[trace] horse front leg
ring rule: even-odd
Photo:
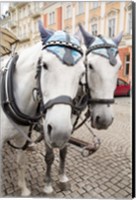
[[[17,170],[18,174],[18,186],[20,187],[21,191],[21,196],[28,196],[32,193],[31,192],[27,187],[25,177],[26,167],[27,159],[26,152],[21,150],[19,150],[17,154],[17,160],[18,166]]]
[[[47,168],[46,169],[45,185],[45,186],[43,191],[47,194],[49,194],[53,192],[52,184],[51,175],[51,167],[53,163],[54,159],[54,156],[53,149],[52,149],[47,146],[46,147],[46,151],[45,160]]]
[[[69,180],[67,176],[66,177],[65,168],[65,164],[67,152],[67,146],[66,146],[62,149],[60,149],[60,160],[59,173],[59,177],[62,188],[62,189],[65,189],[66,185],[66,182],[67,184]],[[69,186],[68,184],[67,187]],[[64,185],[64,188],[63,187]]]
[[[18,181],[18,185],[21,190],[21,196],[27,197],[28,196],[32,193],[31,192],[28,188],[27,186],[25,177],[26,173],[27,165],[27,161],[28,161],[26,153],[27,153],[26,151],[22,150],[17,150],[17,165]],[[15,146],[21,147],[26,143],[26,139],[22,136],[19,133],[15,138]]]

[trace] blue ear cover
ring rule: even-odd
[[[84,39],[85,44],[87,48],[94,42],[95,38],[96,37],[94,37],[86,31],[85,30],[81,24],[79,24],[79,27]]]
[[[44,28],[42,23],[40,19],[38,22],[39,31],[41,36],[42,43],[43,42],[45,44],[49,38],[53,35],[53,32],[48,30]]]
[[[122,39],[123,35],[123,31],[121,31],[116,38],[113,39],[114,43],[118,46]]]

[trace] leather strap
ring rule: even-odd
[[[45,104],[43,105],[42,112],[45,113],[46,113],[47,109],[51,108],[52,107],[57,104],[61,104],[70,105],[72,108],[73,106],[73,101],[71,97],[67,96],[63,95],[65,96],[60,96],[50,100]]]
[[[49,41],[51,42],[47,42],[44,46],[43,49],[44,49],[51,46],[59,46],[66,47],[79,52],[82,56],[83,54],[83,52],[80,46],[77,45],[70,42],[60,41]]]
[[[89,99],[89,103],[92,104],[112,104],[116,101],[113,99]]]
[[[16,63],[18,59],[18,55],[16,54],[11,60],[8,64],[4,72],[2,79],[2,84],[1,97],[2,107],[6,115],[11,118],[14,122],[20,125],[27,126],[32,124],[38,121],[41,117],[40,115],[38,116],[29,116],[21,112],[17,105],[14,95],[13,90],[13,76],[15,69]]]

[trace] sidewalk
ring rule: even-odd
[[[109,129],[105,131],[100,131],[94,130],[94,132],[101,140],[102,144],[98,151],[89,157],[86,158],[81,156],[81,149],[78,147],[70,144],[69,147],[66,163],[66,168],[67,174],[70,180],[71,188],[67,191],[61,191],[58,185],[58,170],[59,162],[58,151],[55,152],[55,161],[52,168],[52,174],[54,193],[49,197],[60,198],[127,198],[125,199],[131,198],[132,183],[131,170],[131,165],[132,161],[131,154],[131,133],[132,135],[131,126],[131,115],[130,108],[131,106],[130,99],[126,97],[127,98],[117,98],[114,107],[115,114],[115,118],[113,123]],[[32,197],[48,197],[42,191],[44,186],[44,182],[45,168],[44,158],[41,153],[45,154],[45,148],[43,142],[38,144],[35,151],[27,153],[29,162],[28,161],[27,182],[28,186],[32,191]],[[20,191],[17,185],[16,160],[16,150],[13,149],[6,145],[5,146],[3,156],[3,196],[20,196]],[[81,129],[74,133],[74,137],[78,137],[78,138],[88,142],[92,140],[92,136],[85,126],[81,128]]]

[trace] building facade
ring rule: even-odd
[[[122,62],[122,66],[119,72],[119,77],[124,78],[127,82],[131,81],[132,67],[132,3],[127,1],[120,2],[112,1],[105,2],[101,1],[93,1],[89,2],[83,1],[78,1],[74,2],[15,2],[11,2],[9,8],[10,16],[0,20],[3,22],[1,24],[11,29],[21,41],[19,47],[21,49],[34,44],[40,40],[37,22],[40,18],[42,20],[45,27],[51,30],[64,30],[68,32],[73,34],[77,31],[79,22],[81,23],[87,31],[94,35],[101,34],[108,37],[115,37],[119,32],[123,30],[123,38],[121,43],[119,47],[119,52]]]

